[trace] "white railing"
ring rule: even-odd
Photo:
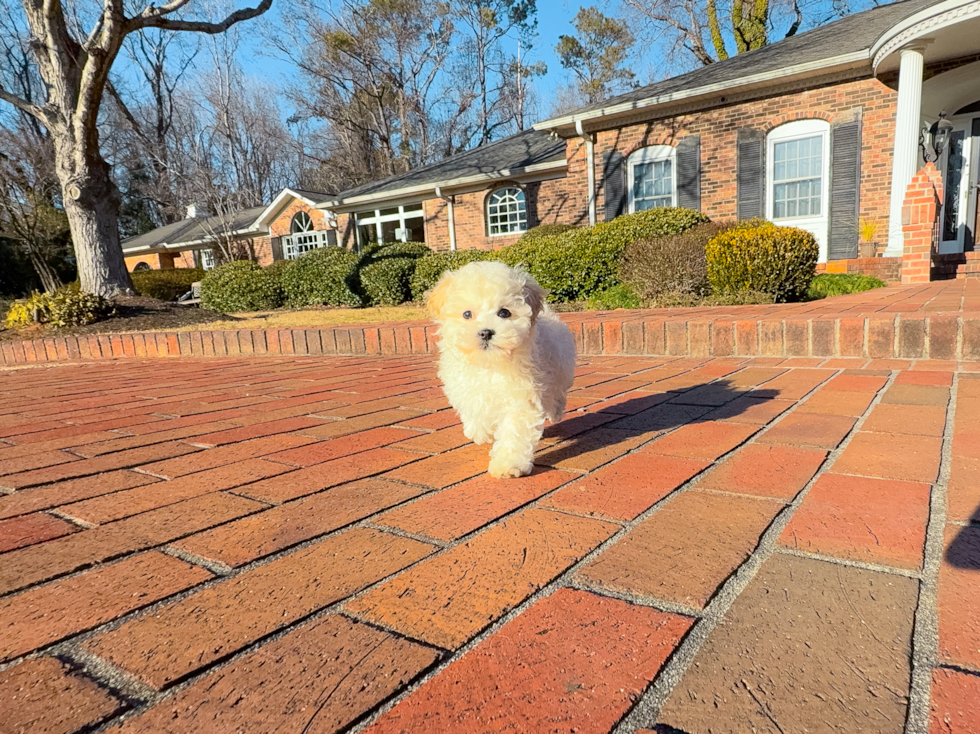
[[[281,237],[282,250],[284,259],[291,260],[296,258],[305,253],[330,245],[329,236],[329,230],[321,230],[292,234]]]

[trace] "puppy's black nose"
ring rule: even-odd
[[[489,341],[493,337],[495,332],[490,329],[483,329],[478,332],[478,336],[484,341]]]

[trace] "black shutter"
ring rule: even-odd
[[[603,156],[603,181],[605,220],[608,221],[627,212],[626,173],[625,157],[617,151],[607,151]]]
[[[737,135],[737,216],[739,220],[765,217],[764,195],[765,183],[765,168],[764,164],[765,136],[762,131],[749,128],[739,128]]]
[[[700,136],[695,135],[686,137],[680,140],[676,148],[677,182],[677,206],[700,210]]]
[[[828,260],[856,258],[858,254],[858,239],[862,130],[862,122],[860,118],[835,124],[831,128],[831,156],[829,221]]]
[[[283,259],[283,256],[281,240],[279,237],[272,237],[270,238],[273,261],[278,261]]]

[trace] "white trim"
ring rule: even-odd
[[[317,203],[303,196],[297,192],[287,187],[282,190],[269,205],[259,216],[252,226],[256,226],[263,225],[267,228],[278,216],[284,207],[283,205],[286,199],[290,198],[301,201],[306,204],[311,208],[319,208]],[[270,219],[266,222],[267,217]]]
[[[768,86],[774,81],[791,77],[805,77],[837,67],[860,66],[869,59],[869,53],[866,49],[817,61],[788,66],[778,70],[746,75],[740,78],[653,96],[643,99],[621,103],[597,109],[550,119],[532,125],[535,130],[544,131],[588,121],[680,101],[693,99],[752,86]]]
[[[929,6],[902,20],[880,35],[870,49],[870,56],[873,60],[872,67],[876,72],[879,65],[888,57],[910,42],[942,29],[980,16],[980,0],[948,0],[948,1]]]
[[[652,163],[666,161],[671,161],[671,180],[670,195],[671,199],[670,206],[676,206],[677,197],[676,176],[676,148],[668,145],[656,145],[637,149],[627,157],[627,183],[628,213],[635,213],[634,191],[634,169],[637,164]]]
[[[528,230],[528,217],[527,194],[521,187],[511,184],[494,188],[487,193],[484,202],[484,218],[486,235],[489,237],[497,237],[512,236],[518,234],[522,234]],[[498,192],[515,191],[520,195],[520,199],[514,198],[514,203],[518,205],[523,204],[523,222],[517,222],[516,225],[521,228],[504,232],[491,232],[490,213],[491,200]]]
[[[365,194],[347,199],[337,199],[317,204],[318,209],[333,209],[339,207],[352,207],[358,204],[374,203],[378,205],[393,200],[410,197],[418,197],[419,201],[428,198],[435,198],[435,192],[437,188],[444,191],[450,188],[462,187],[473,183],[511,179],[520,180],[524,175],[567,169],[567,160],[562,160],[529,165],[522,168],[505,169],[489,174],[479,174],[443,181],[437,184],[424,184],[371,194]],[[434,196],[421,196],[430,193]]]
[[[766,219],[781,226],[796,227],[811,232],[817,240],[819,247],[819,262],[826,262],[828,257],[830,190],[830,124],[824,120],[809,119],[790,122],[779,126],[770,131],[767,136],[766,161]],[[776,219],[773,214],[775,201],[774,190],[774,166],[775,160],[774,149],[776,144],[811,138],[821,137],[821,161],[820,214],[814,215],[787,217]]]

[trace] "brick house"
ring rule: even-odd
[[[757,217],[810,230],[820,245],[820,267],[833,272],[860,271],[909,282],[980,272],[980,252],[974,253],[980,157],[980,5],[975,0],[906,0],[863,12],[771,45],[535,124],[530,131],[334,196],[286,190],[258,219],[273,258],[285,256],[279,244],[294,206],[333,215],[313,224],[335,233],[330,241],[350,248],[370,241],[421,240],[434,249],[495,248],[512,243],[528,228],[544,223],[591,224],[645,208],[674,205],[699,209],[716,220]],[[861,242],[862,224],[876,224],[877,234]]]
[[[220,215],[205,216],[198,207],[188,207],[187,218],[124,241],[122,247],[129,270],[201,267],[206,270],[214,267],[216,242],[220,240],[226,249],[233,250],[238,257],[249,257],[264,266],[281,259],[292,259],[309,250],[337,243],[336,219],[330,211],[318,207],[332,195],[287,188],[282,191],[271,204]]]

